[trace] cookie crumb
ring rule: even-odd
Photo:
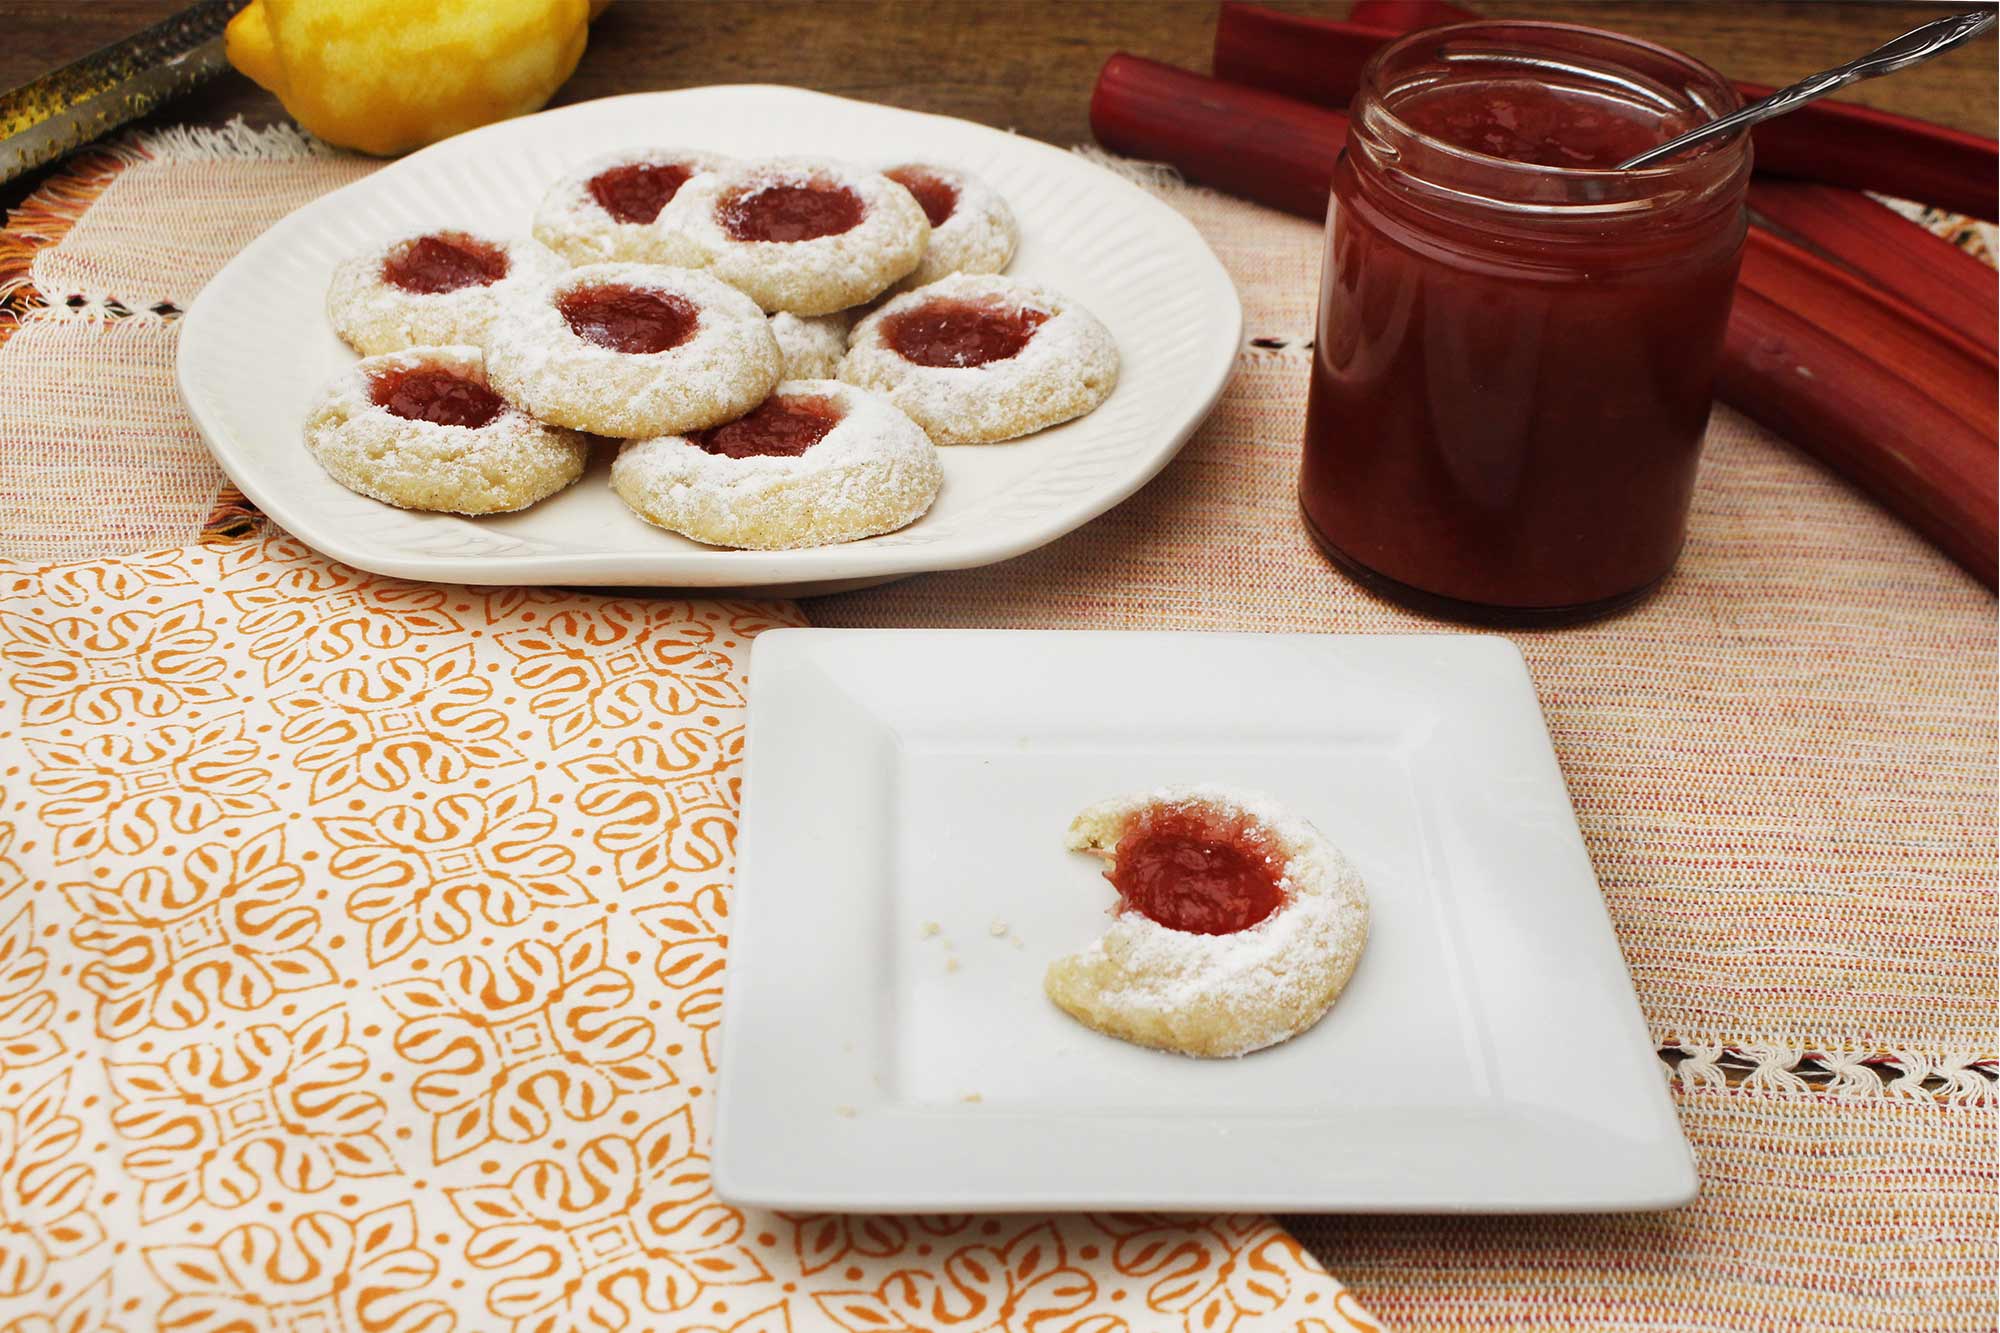
[[[952,973],[959,971],[959,961],[954,955],[946,958],[945,967],[945,972]]]
[[[977,1092],[973,1092],[963,1095],[960,1099],[962,1103],[979,1103],[983,1102],[983,1095]]]
[[[922,925],[920,938],[927,939],[937,936],[941,933],[942,928],[940,923],[936,921],[925,921]]]
[[[856,1108],[851,1105],[843,1104],[835,1107],[836,1114],[844,1118],[855,1118],[858,1113]]]
[[[989,931],[994,938],[1001,938],[1008,935],[1010,928],[1007,921],[996,919],[990,924]]]

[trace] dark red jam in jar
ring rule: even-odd
[[[886,317],[882,336],[897,353],[912,363],[928,367],[970,368],[1013,358],[1023,350],[1049,315],[1029,307],[1007,307],[963,300],[939,299]]]
[[[429,365],[385,372],[372,378],[369,389],[372,402],[400,418],[441,425],[480,428],[494,420],[506,408],[502,399],[483,383],[441,366]]]
[[[587,184],[588,191],[601,208],[616,221],[628,224],[652,223],[694,173],[687,164],[636,162],[610,168],[592,177]]]
[[[773,395],[745,416],[726,424],[691,433],[686,439],[708,454],[738,459],[759,456],[798,457],[817,444],[841,421],[843,414],[838,404],[822,395]]]
[[[381,272],[384,281],[403,290],[420,294],[437,294],[469,287],[490,285],[506,276],[509,266],[506,254],[497,246],[460,232],[442,232],[420,237],[396,246],[384,259]]]
[[[1736,93],[1712,69],[1661,47],[1579,26],[1485,22],[1414,34],[1382,50],[1364,73],[1332,191],[1301,479],[1301,504],[1311,534],[1340,567],[1374,590],[1432,614],[1521,624],[1558,623],[1604,614],[1643,596],[1669,571],[1680,550],[1743,240],[1750,147],[1741,135],[1653,168],[1620,173],[1616,163],[1737,105]]]
[[[1106,876],[1119,891],[1122,909],[1136,911],[1171,930],[1210,935],[1231,934],[1255,926],[1283,906],[1284,894],[1280,886],[1283,858],[1272,849],[1262,831],[1246,821],[1201,808],[1164,806],[1143,811],[1117,844],[1113,865]]]
[[[696,306],[680,296],[622,285],[608,284],[578,288],[558,297],[556,307],[571,330],[583,340],[626,354],[652,354],[672,349],[692,337],[700,321]]]
[[[734,240],[756,242],[801,242],[844,233],[859,224],[866,209],[857,193],[834,181],[812,179],[766,184],[735,192],[721,201],[716,215],[721,226]]]

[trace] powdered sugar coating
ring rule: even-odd
[[[1172,930],[1135,911],[1121,911],[1103,935],[1084,950],[1050,964],[1044,990],[1055,1003],[1090,1028],[1138,1044],[1205,1057],[1239,1056],[1293,1037],[1319,1021],[1346,985],[1367,941],[1369,914],[1365,886],[1350,862],[1311,825],[1262,794],[1196,784],[1104,801],[1078,814],[1069,831],[1069,849],[1110,855],[1137,816],[1152,807],[1191,807],[1247,821],[1261,830],[1284,858],[1278,882],[1286,900],[1278,910],[1248,929],[1221,936]]]
[[[372,401],[373,379],[382,374],[434,365],[484,383],[482,352],[471,345],[413,348],[363,359],[331,380],[307,417],[304,433],[306,447],[334,480],[351,490],[402,508],[473,515],[519,510],[566,487],[583,475],[589,445],[575,432],[544,424],[509,406],[483,427],[445,425],[399,417]]]
[[[928,163],[903,163],[890,167],[888,171],[917,170],[953,185],[958,197],[951,215],[932,228],[926,251],[916,270],[898,284],[896,290],[911,290],[955,273],[999,273],[1006,269],[1018,244],[1018,226],[1004,198],[977,176],[955,168]]]
[[[541,420],[602,435],[636,439],[698,429],[742,415],[760,402],[780,378],[781,357],[766,319],[752,300],[706,273],[657,265],[606,263],[566,270],[540,286],[510,290],[486,337],[487,367],[494,388],[511,402]],[[696,306],[700,321],[689,340],[658,353],[623,353],[580,338],[568,325],[555,304],[564,296],[591,286],[626,286],[680,297]]]
[[[835,160],[799,157],[764,160],[688,181],[658,220],[691,239],[714,274],[753,297],[766,311],[783,311],[806,316],[827,314],[869,301],[916,268],[928,243],[930,227],[921,207],[906,189],[885,177]],[[718,217],[719,206],[740,191],[817,182],[844,186],[858,195],[864,212],[860,221],[847,231],[803,241],[742,241],[728,234]]]
[[[848,541],[899,529],[923,515],[943,483],[936,451],[921,429],[885,400],[831,379],[781,383],[773,396],[823,397],[838,405],[843,417],[825,436],[801,455],[734,458],[708,453],[679,435],[631,442],[622,447],[610,473],[613,490],[646,521],[710,545],[765,550],[791,549]]]
[[[782,311],[770,316],[770,326],[779,346],[784,365],[783,380],[833,379],[846,349],[852,318],[844,312],[814,317],[802,317]]]
[[[336,268],[328,292],[327,313],[338,337],[366,357],[410,347],[478,344],[507,292],[536,285],[564,270],[562,260],[538,242],[527,239],[500,240],[470,232],[462,233],[499,249],[508,259],[508,273],[492,284],[434,293],[411,292],[384,281],[381,267],[392,252],[404,244],[457,229],[433,228],[392,237],[345,261]]]
[[[956,274],[893,299],[862,320],[853,332],[838,377],[885,394],[927,431],[936,444],[980,444],[1012,439],[1086,414],[1101,404],[1116,387],[1120,360],[1112,336],[1091,313],[1047,288],[998,275]],[[1018,355],[977,366],[922,366],[905,359],[886,339],[885,321],[937,299],[983,303],[1010,310],[1032,309],[1047,316]]]
[[[726,170],[737,161],[722,154],[683,148],[642,148],[604,154],[586,161],[557,180],[543,198],[533,224],[534,237],[573,265],[607,262],[642,262],[699,268],[702,254],[688,239],[657,218],[647,224],[621,221],[606,211],[588,187],[592,179],[608,170],[629,165],[686,166],[696,175]]]

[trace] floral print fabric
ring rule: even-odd
[[[792,1216],[732,1208],[709,1191],[705,1154],[727,936],[749,644],[764,627],[801,622],[790,605],[417,585],[359,574],[271,531],[239,542],[0,574],[0,1322],[9,1329],[444,1333],[448,1330],[1113,1330],[1373,1327],[1345,1291],[1268,1218]]]

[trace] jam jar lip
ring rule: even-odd
[[[1689,113],[1698,122],[1735,111],[1743,103],[1735,87],[1710,66],[1669,47],[1586,25],[1521,20],[1474,22],[1412,32],[1379,50],[1363,69],[1351,111],[1350,143],[1358,155],[1451,207],[1580,220],[1667,209],[1690,216],[1734,205],[1750,174],[1752,153],[1748,131],[1739,131],[1708,146],[1651,167],[1628,170],[1529,163],[1489,155],[1433,137],[1396,114],[1395,105],[1413,92],[1500,71],[1545,70],[1571,84]]]

